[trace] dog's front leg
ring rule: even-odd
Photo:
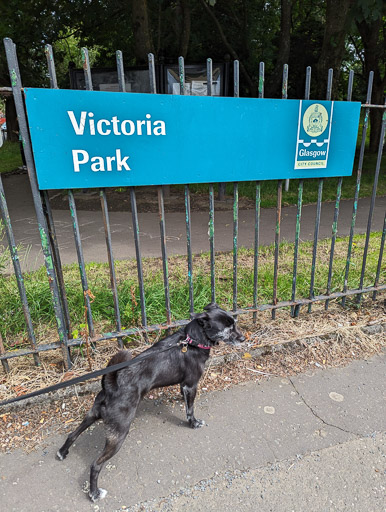
[[[191,387],[185,384],[181,384],[181,392],[184,398],[186,408],[186,412],[187,418],[189,425],[193,428],[199,428],[206,424],[205,422],[194,417],[194,402],[197,390],[197,385],[191,386]]]

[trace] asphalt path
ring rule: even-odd
[[[0,455],[0,509],[9,512],[76,512],[149,511],[188,512],[234,510],[238,511],[287,512],[363,511],[384,512],[386,487],[385,375],[386,371],[386,355],[382,354],[365,361],[356,361],[343,368],[317,369],[289,378],[271,377],[266,380],[231,387],[226,390],[201,395],[196,402],[196,416],[205,420],[207,425],[197,430],[188,429],[182,403],[174,406],[147,399],[142,402],[129,435],[118,454],[104,465],[99,480],[100,486],[108,490],[107,498],[95,504],[88,500],[86,493],[90,463],[105,446],[102,425],[85,432],[77,441],[64,461],[55,460],[55,454],[65,436],[53,435],[34,451],[28,454],[20,450]]]
[[[2,179],[16,241],[22,245],[21,261],[23,269],[33,270],[44,264],[39,235],[27,174],[6,176]],[[78,211],[79,225],[85,262],[107,262],[107,255],[103,221],[101,212]],[[118,260],[135,258],[135,250],[131,217],[131,212],[109,212],[114,256]],[[161,256],[159,217],[158,213],[140,213],[139,220],[141,249],[143,257],[156,257]],[[63,264],[77,262],[71,216],[68,210],[53,210],[58,243]],[[186,233],[185,214],[181,212],[166,214],[166,238],[168,255],[186,254]],[[228,211],[215,212],[215,251],[230,251],[233,247],[233,211]],[[207,212],[192,212],[191,217],[192,232],[191,239],[193,253],[209,252],[208,224],[209,216]],[[255,210],[239,210],[239,247],[253,248],[254,242]],[[276,219],[276,208],[261,210],[260,233],[260,245],[269,245],[274,242]],[[296,218],[296,206],[282,207],[281,240],[294,241]],[[315,223],[316,204],[303,206],[300,235],[300,240],[313,240]],[[341,200],[338,227],[338,236],[345,236],[349,234],[351,225],[353,200]],[[335,202],[325,202],[321,210],[320,238],[331,237]],[[356,234],[365,233],[367,228],[370,199],[366,198],[359,200],[355,230]],[[382,230],[386,206],[386,196],[376,198],[372,226],[372,230]]]

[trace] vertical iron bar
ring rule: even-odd
[[[110,282],[113,298],[115,316],[116,326],[116,330],[119,332],[122,328],[119,305],[118,294],[115,271],[114,258],[112,249],[112,245],[110,225],[107,201],[105,190],[101,189],[100,192],[100,196],[103,218],[107,251],[108,260],[110,275]],[[123,349],[123,344],[122,337],[117,337],[118,346]]]
[[[57,276],[59,288],[59,294],[61,302],[64,319],[64,324],[67,334],[70,335],[71,331],[71,327],[70,316],[67,297],[66,293],[63,273],[61,259],[56,234],[52,212],[49,200],[48,192],[45,190],[41,193],[42,197],[43,211],[46,219],[53,258],[54,268]]]
[[[330,295],[331,291],[332,271],[333,267],[333,263],[335,244],[337,236],[337,228],[339,213],[340,201],[341,197],[342,185],[343,178],[341,176],[338,181],[336,199],[334,211],[334,217],[332,227],[332,233],[330,253],[329,268],[328,274],[327,289],[326,294]],[[329,302],[329,298],[325,302],[325,310],[328,310]]]
[[[373,213],[375,204],[376,194],[379,176],[384,143],[385,136],[386,118],[386,114],[384,111],[383,115],[382,126],[380,135],[378,151],[376,167],[373,186],[370,207],[369,211],[367,227],[365,243],[359,287],[359,291],[363,289],[364,279],[370,236]],[[362,292],[357,297],[357,302],[360,304],[362,297]],[[384,104],[386,106],[386,98]]]
[[[314,236],[313,251],[311,272],[310,293],[310,298],[314,298],[314,285],[316,266],[317,249],[318,241],[318,237],[320,225],[320,219],[321,209],[322,195],[324,179],[320,177],[318,188],[318,193],[317,210],[316,215]],[[329,102],[331,100],[332,86],[333,70],[329,68],[328,75],[326,98]],[[309,303],[308,308],[308,313],[312,312],[312,303]],[[307,77],[309,76],[309,81],[311,76],[311,68],[307,74]],[[309,90],[309,84],[308,86],[308,92]],[[307,78],[306,80],[306,85],[307,83]],[[306,86],[306,91],[307,89],[307,84]]]
[[[142,261],[140,243],[140,235],[137,209],[135,189],[134,187],[130,187],[130,193],[132,216],[133,229],[135,245],[138,278],[140,295],[141,311],[142,326],[147,328],[146,302],[145,298],[144,285]]]
[[[151,53],[149,53],[148,56],[149,75],[150,85],[150,91],[153,95],[157,93],[156,87],[156,83],[155,64],[154,55]]]
[[[317,250],[319,229],[320,225],[321,208],[323,185],[324,181],[323,178],[319,178],[318,191],[317,208],[316,212],[315,225],[313,247],[312,263],[311,270],[311,274],[310,289],[309,298],[314,298],[314,285],[316,265]],[[308,313],[312,312],[312,302],[308,306]]]
[[[13,232],[3,186],[2,179],[0,173],[0,210],[8,242],[9,249],[13,265],[24,316],[27,328],[28,336],[30,345],[33,350],[37,350],[36,340],[28,302],[18,252]],[[33,355],[35,364],[37,367],[40,363],[38,352]]]
[[[288,99],[288,64],[284,64],[283,68],[282,89],[282,99]],[[285,189],[286,193],[289,189],[289,186],[290,180],[286,178],[285,183]]]
[[[212,92],[213,78],[212,60],[213,59],[209,58],[207,60],[207,96],[212,96],[213,90]]]
[[[211,278],[211,301],[215,303],[215,256],[214,233],[214,195],[213,184],[209,184],[209,230],[210,252]]]
[[[159,210],[160,224],[161,244],[163,267],[164,280],[165,298],[165,303],[167,320],[167,324],[171,323],[170,297],[169,290],[168,263],[167,257],[166,242],[165,222],[164,203],[164,194],[162,186],[158,186],[158,198]]]
[[[185,95],[186,91],[185,90],[185,74],[184,63],[184,59],[181,55],[178,60],[179,72],[180,93],[180,95]]]
[[[50,82],[50,88],[54,89],[58,89],[57,79],[56,75],[56,71],[53,54],[53,50],[51,45],[46,43],[45,47],[45,51],[48,67]]]
[[[3,368],[3,369],[6,374],[10,372],[10,369],[9,364],[7,359],[2,359],[1,361]],[[3,340],[1,332],[0,333],[0,355],[4,355],[5,353],[5,349],[4,347]]]
[[[298,252],[299,246],[300,228],[302,208],[303,184],[303,179],[299,180],[298,191],[297,213],[295,233],[294,255],[293,272],[292,287],[292,291],[291,300],[295,302],[296,296],[297,274]],[[291,316],[298,316],[299,308],[292,306],[291,309]]]
[[[190,194],[189,185],[185,185],[185,207],[187,242],[187,250],[188,272],[189,296],[190,311],[191,317],[194,312],[194,306],[193,283],[193,264],[192,260],[191,239],[191,222],[190,199]]]
[[[85,89],[91,91],[93,90],[92,78],[90,65],[88,49],[84,47],[81,48],[81,53],[83,66],[85,81]]]
[[[265,67],[264,62],[260,62],[259,67],[259,79],[258,92],[258,96],[259,98],[263,98],[264,96],[264,82],[265,78],[264,75]]]
[[[41,192],[44,216],[45,215],[49,233],[49,238],[53,255],[53,261],[59,285],[59,293],[63,312],[66,331],[69,336],[71,332],[70,321],[70,317],[66,293],[61,260],[54,222],[50,204],[48,192],[45,190]],[[45,44],[45,49],[51,88],[58,89],[55,64],[52,46],[49,44]]]
[[[233,215],[233,311],[237,311],[237,268],[238,246],[238,199],[239,201],[238,192],[238,183],[234,181],[234,192]]]
[[[122,51],[118,50],[117,49],[116,53],[117,76],[118,76],[119,91],[122,92],[126,92],[126,88],[125,77],[124,72],[123,57]]]
[[[277,203],[276,219],[275,238],[275,244],[274,267],[273,290],[273,305],[277,305],[277,293],[278,271],[279,252],[280,234],[281,219],[282,197],[282,190],[283,180],[278,180]],[[275,319],[276,315],[276,309],[272,309],[272,319]]]
[[[240,92],[239,89],[239,62],[240,61],[236,60],[234,62],[234,97],[239,97]]]
[[[256,309],[257,307],[257,301],[258,295],[257,291],[258,281],[258,268],[259,246],[259,237],[260,215],[261,193],[261,187],[260,182],[256,182],[255,207],[255,230],[254,253],[254,275],[253,298],[253,308]],[[256,322],[257,318],[257,314],[255,311],[253,314],[253,321]]]
[[[95,338],[95,333],[93,323],[91,307],[90,295],[90,291],[88,287],[87,277],[86,273],[79,227],[75,202],[72,190],[68,190],[68,194],[69,204],[71,215],[73,222],[73,227],[75,242],[76,250],[77,254],[82,286],[86,308],[86,313],[89,335],[91,338]]]
[[[352,99],[353,82],[354,78],[354,71],[352,70],[351,69],[349,73],[348,88],[347,101],[351,101]]]
[[[306,73],[305,90],[305,100],[309,100],[310,98],[310,92],[311,74],[311,66],[308,66],[306,69]]]
[[[377,268],[375,281],[374,283],[374,287],[377,287],[379,283],[379,279],[382,263],[384,249],[386,234],[386,215],[385,213],[383,228],[381,242],[379,255]],[[377,293],[377,291],[374,291],[372,296],[372,300],[375,301]]]
[[[348,286],[348,279],[350,266],[355,224],[356,222],[356,218],[361,179],[365,147],[369,118],[370,108],[365,108],[365,113],[360,151],[357,174],[356,186],[354,196],[352,216],[346,262],[343,292],[346,293]],[[371,99],[374,74],[372,70],[369,75],[366,102],[367,104],[371,103]],[[346,296],[344,296],[342,300],[342,306],[345,307],[346,301]]]
[[[65,330],[63,313],[58,290],[59,286],[53,264],[51,248],[48,242],[48,229],[42,206],[34,163],[31,144],[27,124],[27,120],[21,91],[22,87],[21,79],[18,69],[18,65],[15,46],[11,39],[5,37],[4,41],[13,94],[19,125],[20,133],[25,155],[35,209],[37,217],[38,226],[48,278],[53,300],[53,304],[59,338],[63,353],[65,368],[71,368],[71,361],[68,346],[68,336]]]

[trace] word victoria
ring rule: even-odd
[[[166,136],[166,126],[164,121],[160,120],[151,121],[151,114],[146,114],[146,120],[137,120],[125,119],[121,122],[116,115],[109,119],[94,119],[94,112],[82,111],[78,120],[73,111],[67,111],[73,130],[77,136],[87,135],[118,136],[147,135]],[[96,156],[90,157],[88,151],[81,149],[72,149],[73,167],[74,172],[80,172],[80,166],[90,163],[90,167],[93,172],[104,171],[113,171],[113,165],[117,171],[126,170],[131,171],[127,161],[130,157],[127,155],[122,157],[120,148],[115,150],[115,155],[106,157]]]

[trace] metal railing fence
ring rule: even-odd
[[[304,180],[299,180],[293,261],[291,301],[278,301],[278,280],[283,184],[288,190],[288,181],[278,180],[277,187],[276,227],[274,241],[274,273],[271,303],[258,304],[259,268],[259,246],[261,195],[261,182],[255,182],[255,210],[253,276],[253,307],[239,307],[238,286],[239,191],[237,181],[233,186],[233,315],[252,313],[255,321],[259,311],[270,311],[274,320],[278,308],[289,308],[291,316],[298,317],[301,306],[306,306],[311,313],[313,303],[324,302],[326,311],[332,299],[342,299],[343,307],[348,296],[356,296],[359,304],[363,294],[371,293],[374,301],[378,291],[386,290],[386,283],[380,283],[386,228],[386,216],[384,222],[374,286],[363,287],[378,180],[380,172],[385,132],[385,116],[384,114],[368,218],[360,281],[356,289],[348,289],[348,283],[366,139],[369,123],[369,113],[371,108],[385,109],[385,105],[371,105],[373,77],[372,71],[369,76],[366,100],[362,106],[364,117],[348,247],[343,291],[331,292],[334,257],[343,178],[338,179],[331,238],[328,275],[325,294],[315,295],[314,290],[324,178],[319,179],[315,221],[309,293],[307,297],[297,298],[297,277]],[[61,348],[65,367],[71,368],[70,348],[84,344],[84,338],[71,339],[70,313],[66,293],[59,248],[48,193],[39,191],[23,98],[23,89],[14,42],[6,37],[4,42],[22,140],[37,219],[45,265],[52,298],[58,336],[58,341],[50,343],[37,343],[23,279],[18,253],[9,215],[0,173],[0,201],[1,217],[4,224],[27,329],[29,348],[5,352],[0,336],[0,358],[4,371],[9,371],[9,361],[13,358],[32,355],[35,365],[39,365],[39,354],[46,351]],[[139,225],[135,187],[129,188],[137,268],[141,314],[141,327],[123,329],[122,326],[106,193],[104,189],[99,190],[102,211],[115,319],[115,331],[96,337],[91,303],[92,295],[89,289],[80,233],[75,197],[72,190],[67,191],[74,232],[74,237],[84,298],[89,340],[93,343],[103,340],[117,339],[119,347],[123,346],[123,337],[141,332],[145,333],[165,328],[179,327],[190,320],[173,321],[171,311],[164,199],[164,186],[158,186],[158,202],[165,297],[165,325],[148,325]],[[184,185],[187,251],[187,280],[189,292],[189,310],[186,315],[194,312],[193,271],[191,233],[190,186]],[[214,185],[210,183],[208,200],[211,296],[207,300],[216,301],[216,267],[214,209]],[[46,45],[46,54],[51,88],[58,88],[52,46]],[[82,55],[86,89],[93,90],[92,76],[87,49],[82,47]],[[117,50],[116,56],[119,90],[126,93],[122,52]],[[149,75],[151,92],[156,94],[154,56],[149,53]],[[282,100],[288,99],[288,66],[284,65],[282,83]],[[179,58],[180,94],[185,94],[184,58]],[[207,94],[212,95],[212,59],[207,59]],[[234,61],[234,96],[239,97],[239,62]],[[264,98],[264,63],[260,63],[258,97]],[[311,68],[307,67],[304,99],[310,99]],[[355,74],[350,71],[346,101],[351,101]],[[329,69],[327,82],[326,99],[331,100],[333,70]]]

